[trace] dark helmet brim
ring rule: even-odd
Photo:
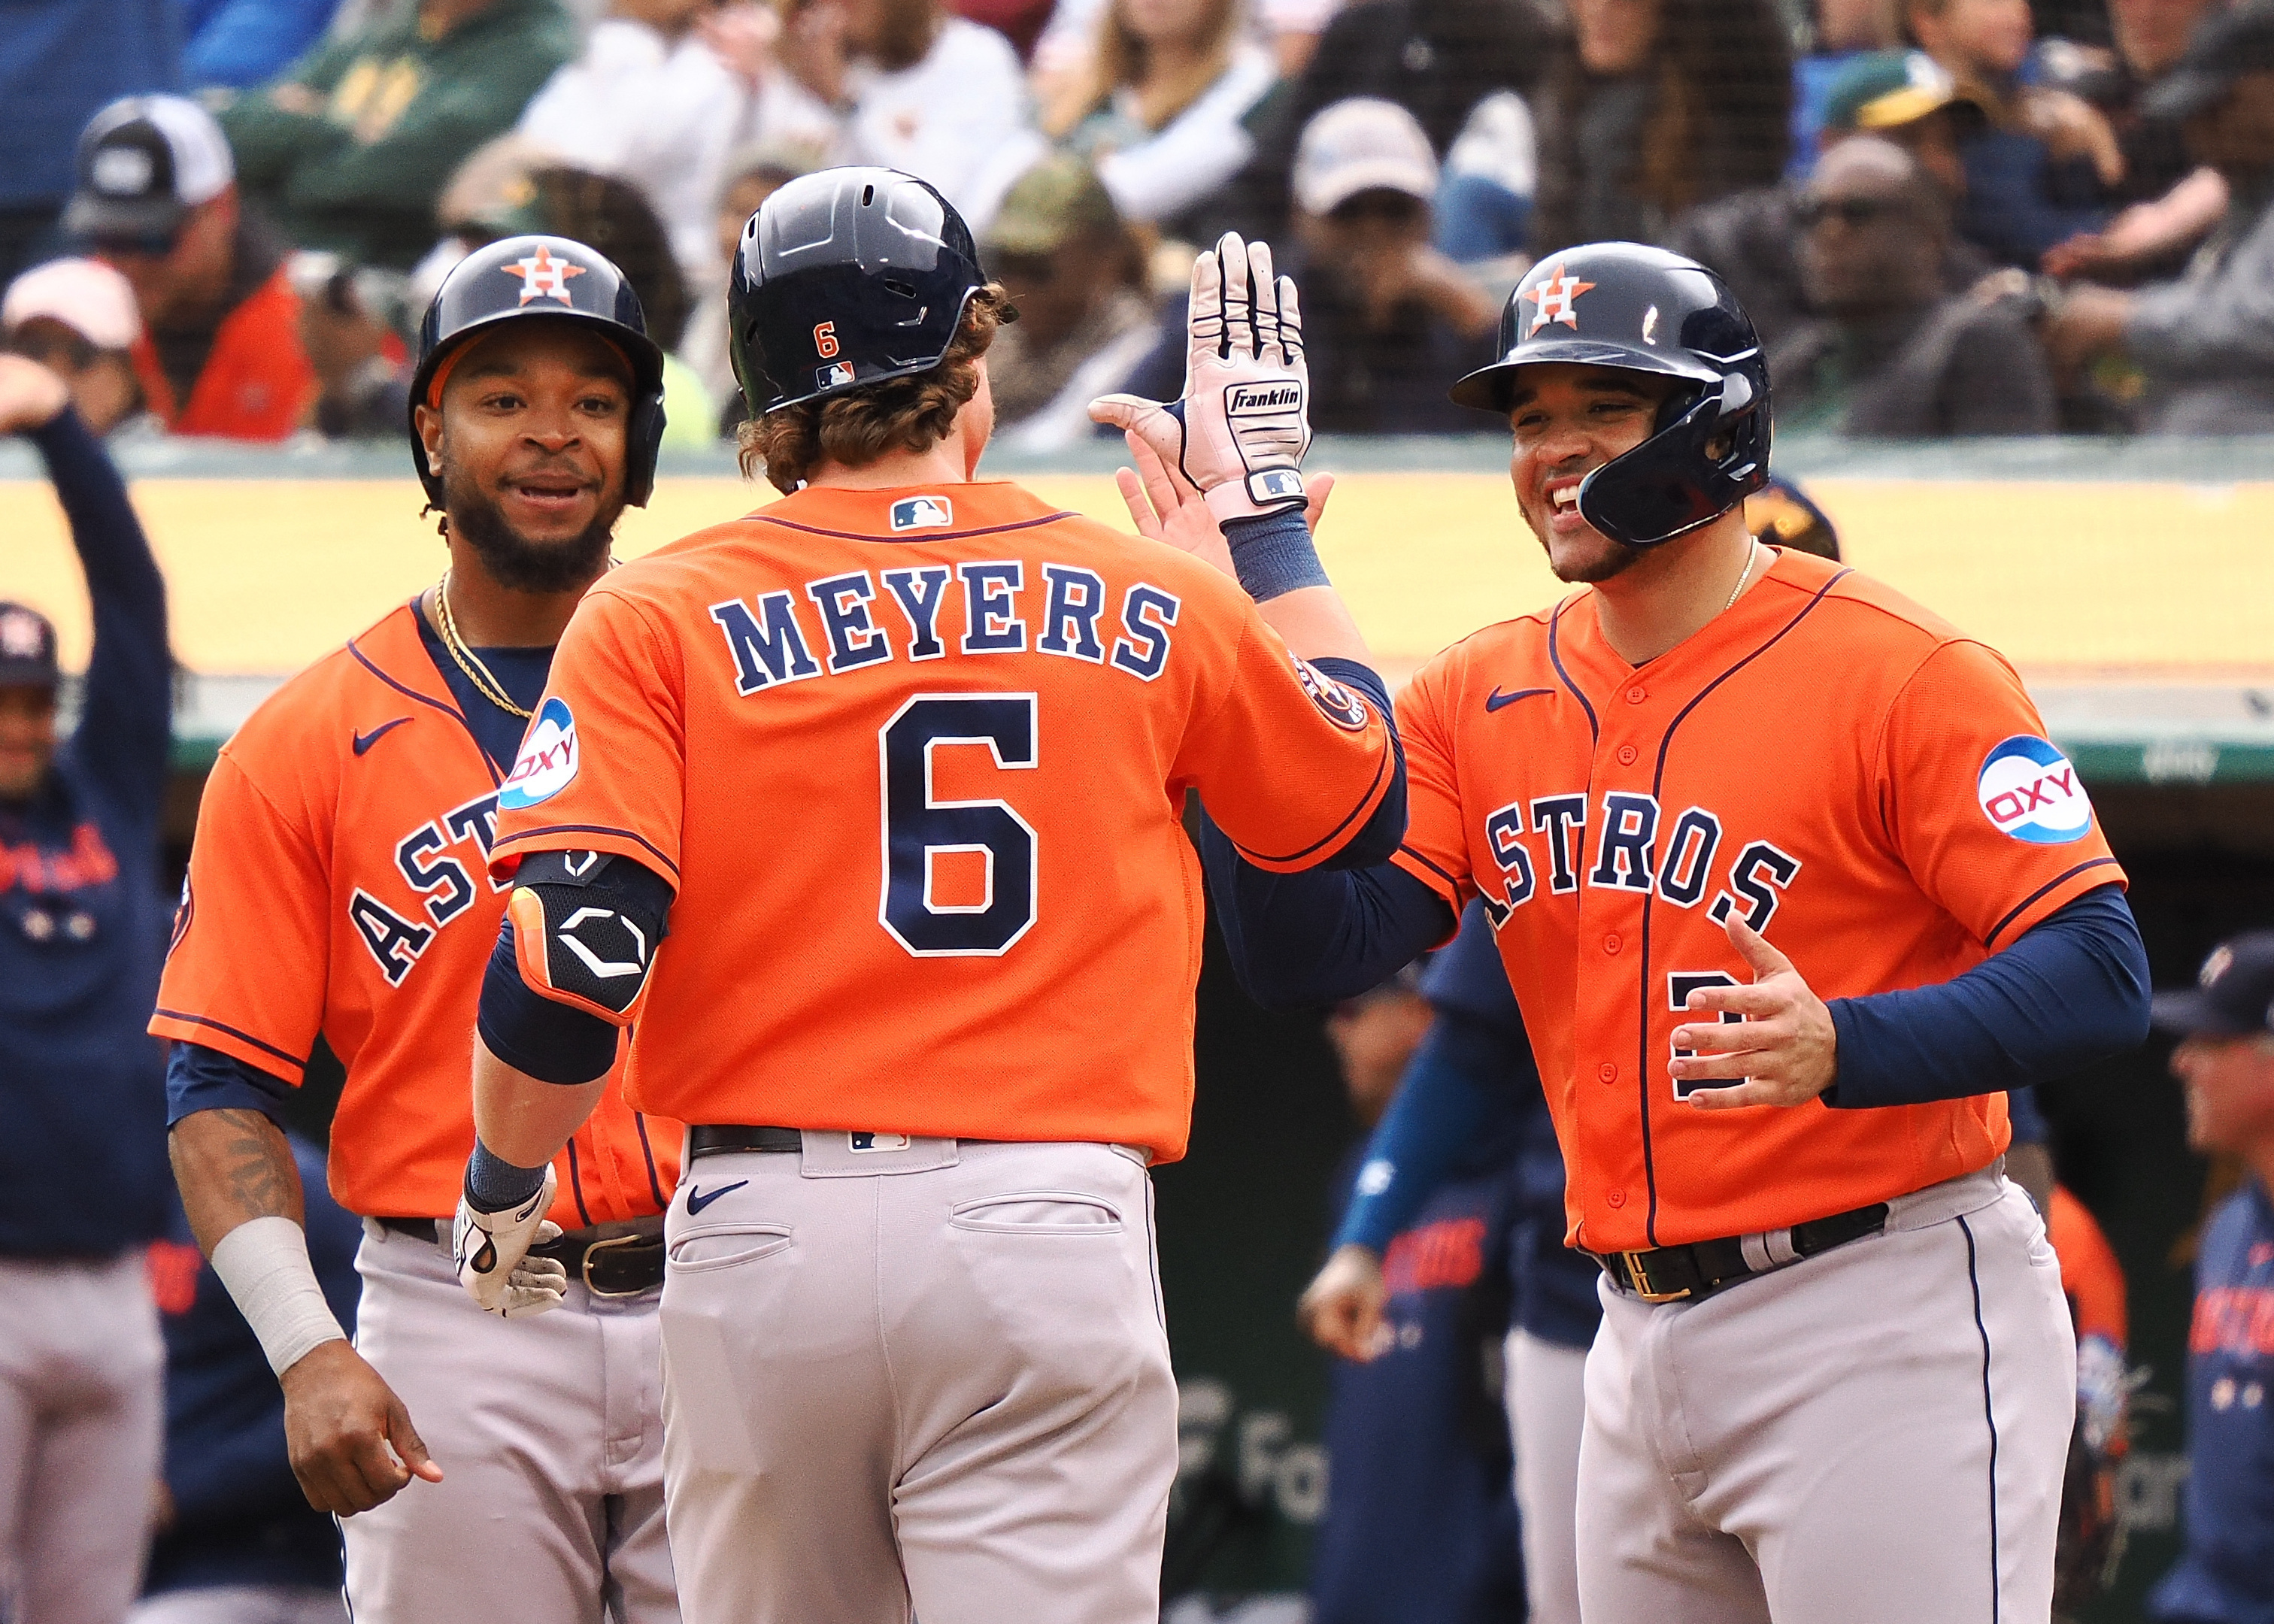
[[[1718,384],[1724,372],[1687,354],[1666,354],[1616,342],[1576,337],[1528,342],[1500,361],[1465,374],[1449,389],[1449,398],[1457,404],[1505,416],[1517,374],[1532,366],[1557,363],[1600,366],[1669,377],[1702,385]]]
[[[434,374],[449,357],[512,322],[531,321],[583,327],[597,333],[623,353],[633,372],[632,382],[637,394],[658,394],[662,388],[665,361],[663,350],[651,338],[619,321],[595,313],[569,309],[501,312],[476,319],[456,330],[423,358],[412,381],[410,398],[414,403],[425,402]]]

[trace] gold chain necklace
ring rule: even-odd
[[[1759,547],[1758,538],[1749,538],[1749,549],[1743,568],[1721,613],[1726,613],[1734,605],[1749,577]]]
[[[438,617],[444,646],[455,663],[486,700],[515,718],[527,722],[534,713],[515,703],[502,686],[463,638],[456,625],[449,601],[449,573],[436,586]]]

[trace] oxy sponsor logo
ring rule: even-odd
[[[523,809],[539,804],[566,786],[576,776],[578,766],[578,748],[575,719],[567,703],[557,697],[546,700],[532,724],[513,770],[499,798],[498,806],[502,810]]]
[[[2047,740],[2032,735],[2015,735],[1999,743],[1989,752],[1977,776],[1977,800],[1992,825],[2014,838],[2038,844],[2062,844],[2079,839],[2090,829],[2092,816],[2090,803],[2070,761]]]
[[[1301,408],[1304,397],[1303,386],[1299,382],[1289,380],[1261,384],[1235,384],[1229,387],[1226,398],[1226,412],[1233,417],[1273,414]]]
[[[942,495],[922,495],[900,500],[892,503],[889,512],[889,526],[895,532],[924,528],[950,528],[953,523],[951,500]]]

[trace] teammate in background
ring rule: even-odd
[[[893,170],[861,167],[799,178],[771,196],[743,235],[731,297],[738,372],[754,411],[744,445],[786,500],[630,563],[595,588],[572,621],[501,816],[493,871],[516,889],[483,993],[461,1275],[478,1296],[521,1256],[553,1152],[597,1097],[616,1026],[634,1021],[626,1097],[689,1122],[693,1169],[668,1222],[666,1486],[689,1619],[715,1624],[994,1624],[1007,1619],[1156,1624],[1168,1491],[1178,1463],[1176,1401],[1152,1254],[1148,1163],[1180,1157],[1189,1132],[1193,996],[1202,938],[1198,866],[1179,820],[1190,788],[1260,862],[1381,861],[1395,846],[1404,799],[1386,698],[1303,523],[1304,375],[1294,297],[1262,249],[1230,236],[1195,268],[1187,470],[1208,490],[1196,520],[1146,462],[1189,541],[1226,527],[1246,592],[1174,548],[1119,533],[974,474],[992,425],[984,352],[1006,309],[960,218],[930,186]]]
[[[160,1459],[162,1346],[140,1252],[165,1225],[163,1144],[156,1127],[162,1056],[139,1032],[156,982],[166,935],[158,839],[169,761],[171,675],[164,584],[117,472],[74,410],[63,380],[25,357],[0,355],[0,434],[23,434],[41,451],[70,524],[93,603],[94,643],[73,735],[58,740],[56,631],[44,616],[22,604],[0,602],[0,1104],[9,1122],[0,1143],[0,1611],[30,1624],[113,1624],[135,1594],[147,1530],[141,1511]]]
[[[1660,250],[1606,243],[1546,254],[1509,302],[1496,364],[1460,380],[1456,395],[1508,421],[1517,506],[1572,594],[1550,609],[1486,628],[1424,665],[1399,705],[1412,816],[1396,861],[1357,873],[1271,876],[1202,830],[1227,940],[1252,989],[1275,1004],[1336,997],[1451,933],[1457,904],[1481,895],[1524,1013],[1567,1165],[1568,1240],[1600,1260],[1605,1320],[1588,1356],[1577,1535],[1582,1611],[1591,1618],[1856,1624],[2047,1614],[2062,1461],[2075,1407],[2069,1323],[2036,1209],[2000,1174],[2007,1087],[2056,1077],[2139,1041],[2146,1017],[2146,959],[2088,801],[2010,668],[1992,651],[1855,571],[1758,542],[1739,507],[1767,475],[1769,384],[1749,321],[1709,271]]]
[[[676,1624],[663,1510],[659,1321],[662,1213],[676,1178],[681,1128],[631,1111],[613,1091],[564,1152],[544,1243],[518,1273],[552,1289],[502,1288],[483,1305],[514,1317],[538,1296],[571,1309],[532,1324],[485,1317],[456,1290],[448,1231],[474,1131],[465,1081],[477,983],[507,904],[486,868],[508,775],[571,610],[608,565],[609,536],[624,506],[648,499],[659,432],[661,358],[619,268],[585,244],[529,236],[485,247],[452,269],[425,317],[410,406],[411,456],[430,503],[443,510],[448,574],[280,688],[223,748],[207,786],[153,1032],[174,1041],[168,1079],[172,1155],[192,1226],[282,1380],[292,1464],[312,1505],[343,1518],[347,1595],[357,1620],[396,1624],[516,1618]],[[347,1069],[331,1139],[330,1188],[365,1220],[356,1340],[348,1342],[311,1274],[301,1229],[302,1183],[277,1116],[320,1037]]]
[[[2189,1471],[2184,1511],[2186,1543],[2180,1560],[2150,1596],[2150,1614],[2163,1624],[2264,1624],[2274,1618],[2274,931],[2240,935],[2218,946],[2203,962],[2195,989],[2156,995],[2156,1026],[2181,1038],[2170,1065],[2185,1087],[2189,1144],[2201,1153],[2240,1157],[2246,1173],[2241,1184],[2213,1214],[2201,1235],[2188,1349],[2187,1424]]]
[[[1477,1150],[1503,1143],[1517,1187],[1505,1243],[1515,1313],[1506,1334],[1503,1394],[1513,1449],[1531,1624],[1578,1624],[1575,1524],[1585,1357],[1600,1319],[1595,1265],[1563,1244],[1564,1169],[1520,1013],[1481,901],[1471,903],[1454,943],[1433,959],[1422,983],[1438,1019],[1368,1147],[1357,1192],[1337,1233],[1329,1262],[1304,1295],[1299,1312],[1312,1336],[1344,1358],[1368,1359],[1385,1350],[1391,1237],[1407,1227]]]
[[[2122,1556],[2125,1540],[2115,1502],[2115,1473],[2128,1448],[2127,1414],[2131,1384],[2125,1360],[2128,1335],[2127,1282],[2117,1256],[2090,1211],[2065,1187],[2055,1184],[2044,1208],[2049,1241],[2059,1259],[2061,1282],[2077,1344],[2077,1412],[2065,1473],[2053,1602],[2057,1621],[2072,1618],[2104,1593]]]
[[[308,1505],[292,1472],[286,1442],[283,1398],[256,1337],[197,1246],[177,1200],[163,1237],[148,1254],[167,1343],[165,1461],[158,1484],[158,1526],[139,1600],[125,1624],[344,1624],[340,1538],[334,1522]],[[359,1290],[354,1259],[361,1236],[360,1222],[328,1198],[321,1153],[297,1134],[289,1136],[305,1194],[305,1228],[319,1284],[334,1315],[352,1322]]]

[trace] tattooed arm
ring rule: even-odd
[[[441,1478],[399,1398],[348,1341],[332,1339],[301,1355],[279,1373],[285,1397],[288,1451],[296,1475],[312,1507],[338,1515],[350,1515],[388,1500],[415,1476],[434,1483]],[[252,1108],[194,1110],[175,1123],[169,1139],[172,1162],[194,1235],[208,1256],[230,1231],[258,1219],[279,1217],[302,1224],[304,1195],[295,1159],[281,1129],[263,1113]]]

